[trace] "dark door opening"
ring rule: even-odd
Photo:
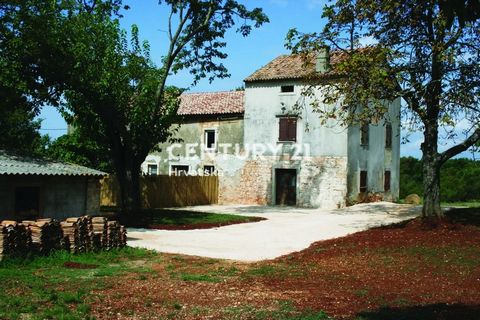
[[[39,195],[40,191],[38,187],[17,187],[15,190],[15,215],[23,220],[30,219],[34,219],[39,217]]]
[[[295,169],[275,169],[276,194],[276,205],[283,205],[296,206],[296,178],[297,174]]]

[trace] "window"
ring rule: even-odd
[[[292,85],[283,85],[285,86],[281,86],[281,93],[293,93],[294,91],[294,86]]]
[[[391,149],[392,147],[392,125],[389,123],[387,123],[386,126],[386,139],[385,146],[387,149]]]
[[[367,124],[365,124],[361,126],[361,133],[360,131],[361,137],[361,145],[364,146],[368,146],[369,142],[369,125]]]
[[[150,175],[156,176],[158,173],[158,166],[155,164],[148,164],[147,167],[147,174]]]
[[[385,171],[384,176],[384,190],[385,192],[389,192],[391,188],[391,171]]]
[[[364,193],[367,192],[367,171],[360,171],[360,184],[359,189],[360,193]]]
[[[215,167],[211,165],[206,165],[202,168],[204,169],[203,171],[204,175],[214,175],[215,171]]]
[[[215,150],[216,148],[216,130],[212,129],[208,129],[204,131],[204,138],[205,146],[207,150]]]
[[[170,175],[173,176],[187,176],[189,171],[189,166],[187,165],[172,165],[171,167],[171,171]]]
[[[297,119],[295,118],[288,117],[284,117],[279,119],[279,141],[296,141],[297,127]]]

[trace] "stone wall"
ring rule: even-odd
[[[347,157],[326,157],[305,157],[300,160],[283,160],[279,157],[264,157],[260,159],[251,159],[244,161],[243,167],[232,174],[220,177],[219,184],[219,204],[248,204],[275,205],[275,169],[295,169],[297,173],[297,205],[303,207],[337,208],[345,206],[345,199],[347,192]]]

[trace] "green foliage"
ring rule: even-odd
[[[441,194],[443,201],[452,202],[460,202],[476,200],[480,200],[480,181],[478,178],[480,175],[480,161],[465,159],[450,159],[442,166],[441,173]],[[422,196],[423,188],[422,183],[423,179],[422,174],[422,166],[421,161],[412,157],[401,158],[400,173],[400,198],[403,198],[412,193]]]
[[[44,154],[49,158],[60,161],[77,164],[106,172],[113,172],[111,161],[105,148],[94,141],[90,140],[84,135],[82,136],[80,130],[73,130],[73,132],[59,137],[48,145],[48,149],[45,150]]]

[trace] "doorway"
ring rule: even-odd
[[[276,205],[281,205],[296,206],[296,183],[297,173],[295,169],[275,169],[275,179],[276,185],[275,189],[276,193]]]
[[[15,190],[15,215],[23,220],[26,219],[34,219],[39,217],[39,199],[40,189],[37,187],[17,187]]]

